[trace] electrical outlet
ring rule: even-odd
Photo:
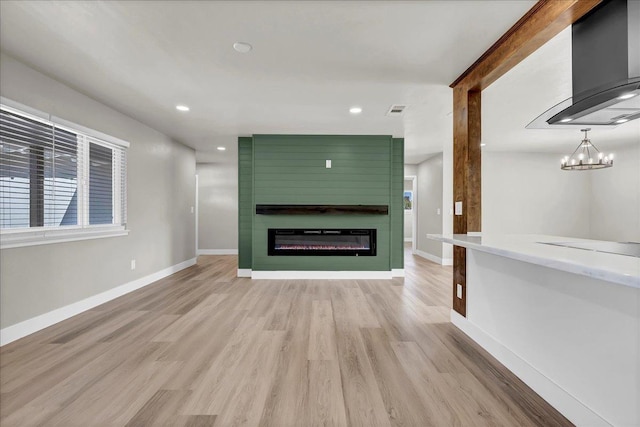
[[[191,206],[190,209],[192,215],[194,212],[194,206]]]
[[[131,270],[135,270],[136,268],[136,260],[134,259],[135,260],[131,260]]]
[[[437,215],[441,215],[441,209],[439,208],[437,208]]]
[[[457,284],[456,291],[456,295],[458,299],[462,299],[463,295],[463,289],[461,284]]]

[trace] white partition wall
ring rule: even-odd
[[[640,312],[640,289],[544,267],[474,250],[467,250],[467,319],[453,313],[452,321],[486,349],[574,423],[583,426],[640,426]]]

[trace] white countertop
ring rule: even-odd
[[[589,242],[590,240],[566,237],[543,235],[468,235],[464,234],[442,235],[434,235],[428,234],[428,238],[444,242],[517,260],[594,278],[640,289],[640,258],[629,256],[563,247],[539,243],[572,242]]]

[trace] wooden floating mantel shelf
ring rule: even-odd
[[[256,206],[256,214],[263,215],[364,215],[388,215],[388,205],[262,205],[260,204]]]

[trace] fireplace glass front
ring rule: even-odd
[[[268,229],[268,255],[273,256],[295,256],[299,255],[310,256],[330,256],[334,255],[345,256],[376,256],[376,229]]]

